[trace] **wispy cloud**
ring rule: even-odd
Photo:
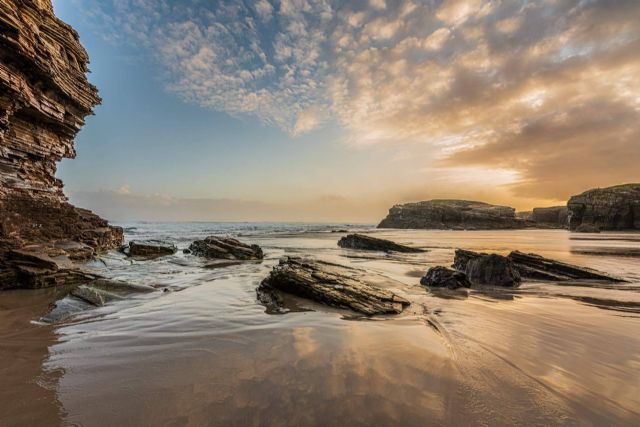
[[[171,2],[164,0],[93,0],[89,13],[111,31],[105,32],[113,39],[127,39],[148,49],[162,66],[168,89],[189,102],[236,115],[249,113],[294,135],[310,131],[332,118],[343,126],[349,144],[418,145],[435,152],[441,167],[489,167],[512,170],[518,178],[511,189],[547,198],[564,197],[589,185],[602,185],[636,178],[640,150],[640,3],[633,0],[604,1],[542,0],[537,2],[472,0],[343,2],[300,0],[260,0],[248,6],[238,2]]]

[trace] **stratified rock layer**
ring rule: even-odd
[[[522,228],[526,226],[526,221],[516,217],[514,208],[503,206],[493,205],[481,202],[458,200],[432,200],[412,203],[396,205],[391,208],[387,217],[380,222],[377,228],[450,229],[480,230],[485,229],[511,229]]]
[[[310,259],[305,259],[297,257],[284,257],[272,270],[268,277],[263,280],[257,290],[259,299],[266,304],[277,304],[280,298],[277,292],[281,291],[334,307],[345,308],[367,315],[384,314],[397,314],[403,311],[404,307],[409,305],[409,301],[388,290],[375,286],[366,279],[363,271],[331,263]]]
[[[95,87],[89,84],[86,77],[88,58],[75,31],[54,16],[50,0],[11,0],[0,2],[0,272],[0,289],[22,285],[16,281],[17,274],[7,255],[9,250],[27,247],[38,248],[55,246],[58,241],[79,243],[96,253],[122,244],[122,230],[108,225],[106,221],[89,211],[77,208],[68,203],[62,191],[62,182],[55,177],[56,163],[62,159],[75,157],[74,138],[84,123],[84,119],[100,101]]]
[[[262,250],[258,245],[254,244],[249,245],[229,237],[224,237],[210,236],[202,240],[195,241],[190,245],[189,249],[193,255],[199,256],[211,259],[244,260],[256,260],[263,259],[264,255]]]
[[[635,183],[603,188],[593,189],[570,198],[567,205],[569,212],[569,229],[576,230],[582,226],[584,230],[625,230],[640,229],[640,183]]]
[[[351,234],[341,238],[338,242],[338,246],[343,248],[389,252],[417,253],[424,252],[423,249],[411,247],[399,244],[389,240],[377,238],[360,234]]]

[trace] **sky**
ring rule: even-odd
[[[55,14],[76,29],[91,58],[89,80],[98,87],[103,101],[77,137],[77,159],[62,161],[58,174],[71,201],[116,221],[134,220],[378,222],[393,204],[438,198],[459,198],[513,206],[519,210],[565,203],[568,197],[590,188],[640,181],[640,2],[633,0],[499,0],[363,0],[350,2],[298,0],[218,1],[196,0],[53,0]]]

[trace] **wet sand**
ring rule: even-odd
[[[57,325],[35,325],[28,322],[44,313],[49,302],[55,299],[54,291],[15,291],[0,293],[0,368],[7,385],[0,392],[1,425],[26,425],[302,425],[639,425],[640,399],[640,269],[635,258],[576,253],[601,246],[638,248],[637,234],[598,235],[598,240],[571,240],[568,232],[547,229],[499,232],[382,231],[374,235],[431,250],[423,254],[385,254],[345,250],[334,246],[341,233],[255,234],[242,238],[263,245],[268,258],[262,263],[207,270],[185,255],[132,264],[113,253],[105,260],[113,277],[143,283],[171,285],[175,291],[97,309],[88,317]],[[271,316],[256,302],[255,287],[283,253],[306,253],[384,274],[405,284],[395,291],[413,303],[402,315],[364,319],[340,310],[328,309],[296,299],[297,304],[316,310]],[[514,291],[443,291],[430,293],[418,284],[418,276],[430,266],[451,263],[454,248],[502,252],[518,249],[595,268],[625,277],[631,282],[618,285],[585,283],[566,285],[529,282]]]

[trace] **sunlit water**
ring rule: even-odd
[[[173,291],[147,294],[96,309],[56,326],[28,323],[46,312],[43,302],[53,299],[55,290],[0,292],[2,378],[8,378],[12,392],[0,392],[0,407],[9,425],[40,420],[38,425],[59,424],[138,426],[143,425],[353,425],[640,425],[640,257],[609,255],[615,253],[635,254],[640,248],[640,233],[572,234],[561,230],[475,231],[376,230],[346,225],[267,224],[139,223],[125,225],[127,239],[164,239],[184,249],[192,240],[212,234],[231,234],[264,247],[265,261],[214,269],[203,268],[204,261],[182,253],[150,261],[132,261],[114,251],[91,265],[102,274],[131,282],[167,287]],[[412,302],[402,315],[364,319],[344,311],[305,304],[315,310],[270,316],[256,300],[255,288],[283,254],[311,255],[386,275],[403,283],[393,290]],[[599,269],[626,278],[630,283],[610,285],[587,283],[567,285],[527,282],[516,290],[429,293],[418,281],[429,266],[451,264],[455,248],[505,253],[516,249]],[[346,228],[373,231],[374,235],[429,250],[419,254],[388,254],[340,249],[336,244]]]

